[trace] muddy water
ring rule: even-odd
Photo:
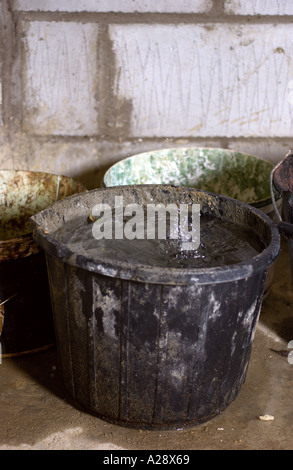
[[[151,240],[146,238],[130,240],[126,238],[120,239],[114,239],[114,230],[111,239],[104,238],[97,240],[93,235],[92,230],[94,222],[88,219],[77,218],[58,229],[54,234],[60,243],[64,244],[74,252],[95,259],[99,259],[122,261],[131,264],[178,268],[203,268],[229,265],[242,262],[259,254],[265,248],[260,239],[250,230],[222,220],[201,216],[200,221],[200,243],[197,249],[187,250],[182,250],[182,240],[170,238],[167,232],[167,239],[161,240],[155,239]]]

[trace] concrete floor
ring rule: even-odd
[[[259,323],[253,345],[253,350],[246,381],[235,401],[222,413],[208,422],[196,427],[173,431],[152,431],[128,429],[102,421],[78,409],[71,404],[63,388],[58,366],[58,362],[55,348],[37,354],[11,359],[3,359],[0,368],[0,450],[14,449],[43,450],[77,450],[81,449],[90,450],[220,450],[224,449],[253,450],[293,450],[293,367],[288,360],[288,342],[293,339],[293,292],[286,245],[283,241],[281,253],[276,263],[273,287],[268,297],[264,300]],[[273,416],[274,420],[264,421],[258,418],[266,414]]]

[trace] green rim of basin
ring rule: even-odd
[[[270,174],[274,164],[256,156],[231,150],[212,148],[174,148],[149,151],[123,159],[109,168],[104,175],[103,185],[107,187],[140,184],[172,184],[178,186],[187,186],[231,197],[252,205],[256,207],[261,207],[271,203],[270,182]]]

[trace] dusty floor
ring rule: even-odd
[[[286,244],[283,243],[281,253],[276,263],[273,286],[269,295],[264,301],[259,323],[254,341],[253,351],[246,381],[237,398],[224,412],[210,421],[199,426],[177,431],[145,431],[128,429],[107,423],[79,410],[72,405],[65,394],[59,373],[57,356],[55,348],[33,355],[11,359],[3,359],[0,368],[0,450],[12,449],[47,450],[63,449],[154,450],[188,450],[255,449],[286,450],[293,449],[293,368],[288,359],[288,342],[293,339],[293,291]],[[258,418],[266,414],[272,415],[275,420],[263,421]]]

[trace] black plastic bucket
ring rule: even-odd
[[[1,217],[0,232],[0,353],[2,357],[7,357],[39,351],[55,343],[55,338],[45,254],[34,242],[29,224],[30,216],[47,207],[55,201],[86,189],[80,183],[68,177],[39,172],[16,170],[1,170],[0,175],[0,213]]]
[[[288,239],[289,255],[290,259],[292,283],[293,283],[293,153],[291,149],[280,162],[272,169],[270,181],[271,185],[271,193],[277,221],[280,232],[285,235]],[[274,195],[276,190],[282,195],[283,203],[281,214],[274,198]]]
[[[65,385],[72,399],[87,411],[100,418],[123,426],[153,429],[171,429],[189,425],[196,425],[210,419],[226,408],[235,398],[245,380],[251,352],[253,337],[261,306],[268,267],[273,263],[279,252],[280,240],[279,234],[271,219],[258,210],[241,202],[226,197],[192,189],[158,185],[116,187],[95,190],[60,201],[32,218],[35,240],[47,253],[48,266],[58,348]],[[77,216],[83,217],[86,224],[93,207],[100,202],[114,207],[115,196],[123,196],[124,204],[137,203],[144,205],[153,202],[164,204],[175,203],[199,203],[203,214],[232,221],[240,226],[251,227],[266,246],[260,254],[244,262],[227,266],[201,269],[168,268],[134,264],[123,261],[88,256],[82,252],[74,252],[56,239],[56,232]]]

